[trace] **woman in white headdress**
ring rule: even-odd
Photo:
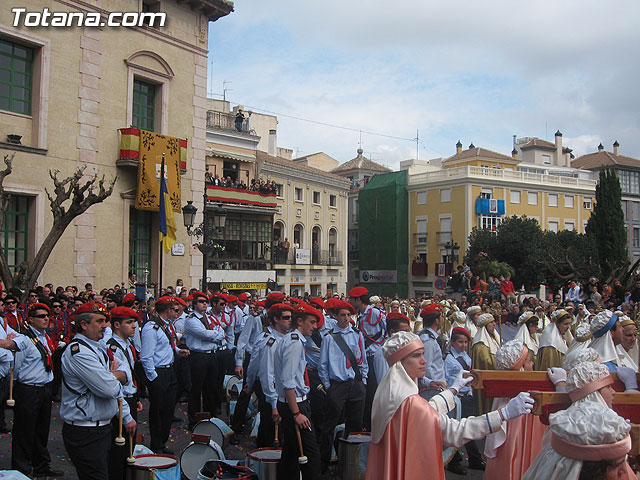
[[[618,359],[614,337],[615,335],[621,342],[622,336],[622,328],[620,324],[618,315],[608,310],[604,310],[592,318],[590,328],[593,337],[590,346],[599,353],[602,363],[606,365],[611,372],[616,372]]]
[[[569,347],[567,352],[567,356],[571,352],[577,350],[588,348],[590,344],[593,337],[591,332],[589,323],[583,322],[578,325],[575,330],[574,335],[573,341]]]
[[[487,458],[484,479],[519,480],[540,451],[542,444],[542,440],[546,427],[540,420],[540,416],[526,415],[503,423],[499,429],[488,436],[485,441],[484,453]],[[504,344],[497,352],[495,358],[495,366],[497,370],[533,371],[533,364],[526,346],[522,341],[514,339]],[[498,409],[507,404],[510,398],[493,398],[492,410]],[[538,323],[534,316],[534,322]]]
[[[635,322],[625,315],[620,317],[620,326],[623,330],[623,336],[622,343],[615,346],[618,354],[618,365],[631,368],[637,372],[638,370],[638,359],[637,354],[634,350],[634,348],[637,344],[637,340],[635,337],[636,327]]]
[[[520,315],[517,324],[519,328],[513,340],[520,340],[528,349],[530,356],[535,365],[536,358],[539,348],[539,344],[537,330],[538,319],[530,310]]]
[[[495,320],[492,314],[484,313],[478,317],[478,329],[476,335],[474,336],[471,350],[472,364],[472,369],[483,370],[495,370],[494,359],[496,353],[500,347],[501,341],[500,337],[495,327]],[[481,390],[474,390],[473,394],[476,399],[479,415],[487,412],[491,410],[492,399],[484,397]]]
[[[551,321],[546,327],[543,332],[540,340],[539,349],[536,361],[536,370],[545,371],[549,368],[560,367],[565,355],[568,350],[568,346],[564,336],[568,331],[572,321],[572,316],[565,310],[561,309],[555,311],[552,316]]]
[[[568,480],[591,479],[597,480],[614,479],[631,479],[635,477],[626,461],[626,455],[631,450],[630,426],[625,420],[608,407],[594,402],[586,402],[550,415],[549,431],[552,433],[549,445],[545,446],[525,474],[522,480]]]
[[[474,305],[467,308],[466,313],[466,322],[464,327],[470,334],[473,339],[478,329],[478,318],[481,313],[482,315],[482,308],[478,305]]]
[[[451,336],[453,329],[457,327],[461,327],[464,328],[465,326],[467,317],[465,313],[460,311],[457,311],[452,314],[451,319],[452,317],[452,322],[451,327],[448,333],[449,338],[451,338]]]
[[[402,331],[393,334],[381,348],[391,368],[378,387],[373,401],[371,442],[368,456],[366,480],[402,480],[418,478],[445,480],[441,445],[461,446],[471,439],[480,439],[499,428],[502,423],[529,412],[533,402],[528,393],[522,393],[513,399],[502,409],[477,417],[468,417],[458,421],[438,411],[418,394],[417,380],[424,376],[426,369],[423,344],[417,335]],[[470,380],[462,378],[462,371],[452,385],[451,389],[438,394],[444,402],[452,403],[453,395]]]
[[[606,366],[598,362],[587,362],[575,364],[567,376],[566,390],[573,404],[584,402],[596,402],[609,407],[612,406],[614,390],[611,386],[614,382],[614,380]]]
[[[594,350],[588,347],[580,349],[570,350],[565,357],[562,364],[562,368],[568,373],[572,370],[574,366],[583,362],[596,362],[600,363],[600,358],[598,353]]]

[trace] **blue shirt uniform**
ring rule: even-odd
[[[263,332],[262,319],[261,315],[254,316],[249,314],[246,318],[246,322],[238,340],[236,353],[235,354],[235,366],[242,366],[245,353],[251,355],[252,353],[254,344]]]
[[[122,385],[109,370],[109,362],[107,354],[101,342],[93,341],[81,334],[77,334],[62,354],[61,361],[63,377],[62,398],[60,409],[60,416],[66,423],[73,424],[77,422],[99,422],[106,426],[116,414],[118,409],[117,399],[123,396]],[[127,402],[123,400],[123,422],[127,424],[133,420],[131,416]]]
[[[276,393],[280,402],[286,403],[285,390],[291,389],[295,391],[295,395],[301,402],[303,397],[309,393],[310,387],[306,385],[305,378],[306,363],[305,358],[304,338],[298,330],[287,334],[278,343],[275,353],[275,360],[274,364]]]
[[[468,366],[467,370],[471,370],[472,362],[471,358],[466,351],[458,352],[452,346],[450,351],[446,356],[444,360],[445,379],[447,386],[451,386],[460,372],[464,369],[461,364],[457,359],[459,356],[463,361]],[[468,386],[460,388],[459,395],[468,395],[472,394],[472,389]]]
[[[146,376],[149,381],[155,380],[158,376],[155,370],[156,367],[164,367],[172,365],[174,360],[174,353],[176,352],[175,341],[174,339],[173,346],[167,334],[171,335],[168,323],[158,317],[154,317],[144,325],[141,336],[142,342],[142,349],[140,359]]]
[[[326,334],[334,328],[337,324],[336,320],[329,316],[325,315],[325,321],[321,329],[318,329],[312,336],[306,337],[305,345],[305,349],[307,364],[310,369],[317,370],[320,359],[322,340]],[[321,345],[317,345],[316,341],[319,341]]]
[[[131,348],[133,344],[130,339],[126,340],[115,334],[114,334],[108,342],[109,348],[114,358],[119,364],[118,370],[122,371],[126,374],[127,382],[123,386],[123,393],[124,397],[132,397],[137,395],[137,388],[134,382],[134,371],[135,361]]]
[[[234,335],[239,336],[244,327],[246,320],[246,315],[244,311],[240,307],[236,305],[232,310],[234,326]]]
[[[49,347],[47,338],[45,333],[41,333],[29,325],[28,328],[33,338],[26,335],[18,335],[14,340],[19,350],[15,353],[14,376],[15,381],[23,384],[35,386],[42,386],[53,381],[53,366],[52,362],[47,366],[47,356],[51,358],[53,353]],[[48,354],[43,357],[44,352]]]
[[[218,315],[216,315],[211,311],[207,313],[212,317],[215,318],[220,326],[223,330],[225,335],[225,339],[226,347],[230,349],[234,348],[234,342],[235,338],[234,333],[234,325],[233,318],[228,314],[223,311]]]
[[[331,332],[341,335],[347,345],[352,351],[359,367],[363,383],[366,383],[368,372],[368,366],[364,344],[364,339],[362,334],[353,330],[349,325],[346,329],[342,329],[337,326],[323,338],[318,369],[318,373],[322,382],[327,390],[330,386],[332,381],[347,381],[356,377],[355,371],[333,338]]]
[[[260,381],[261,386],[267,402],[271,405],[272,409],[276,409],[277,405],[277,396],[275,384],[275,353],[278,343],[285,335],[274,329],[272,334],[268,340],[267,340],[260,356],[260,362],[258,368],[257,376]]]
[[[361,314],[358,320],[359,328],[363,334],[366,342],[366,356],[373,356],[377,350],[379,350],[384,342],[386,334],[386,322],[384,313],[379,309],[369,305],[366,309],[364,313]]]
[[[178,343],[186,343],[185,324],[186,318],[191,312],[188,313],[185,311],[173,322],[174,328],[176,332]]]
[[[437,341],[439,334],[430,328],[426,328],[420,336],[420,340],[424,343],[424,355],[426,362],[426,371],[424,380],[439,381],[445,381],[444,362],[443,363],[442,351]]]
[[[0,379],[5,378],[9,374],[11,365],[13,363],[14,357],[13,352],[7,349],[0,349]],[[6,331],[0,322],[0,339],[5,340],[9,333],[17,334],[8,324]]]
[[[225,334],[223,330],[218,324],[205,314],[203,315],[193,311],[185,320],[186,344],[189,350],[202,353],[205,352],[209,353],[218,349],[223,346],[225,339]]]

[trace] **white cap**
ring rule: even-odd
[[[509,370],[519,361],[522,356],[524,345],[521,340],[512,340],[503,344],[496,352],[494,361],[496,370]]]

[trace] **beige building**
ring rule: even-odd
[[[167,19],[165,27],[90,28],[86,27],[44,28],[13,27],[13,13],[7,8],[0,10],[0,155],[15,153],[14,171],[5,181],[5,188],[14,195],[6,218],[3,242],[11,266],[32,258],[53,222],[45,192],[52,184],[47,170],[56,169],[67,176],[80,166],[87,166],[89,171],[97,170],[108,178],[118,177],[114,192],[105,202],[94,206],[68,227],[43,270],[40,281],[59,285],[93,283],[97,288],[127,281],[129,271],[135,271],[140,279],[148,271],[150,280],[158,281],[158,214],[134,209],[138,161],[119,157],[120,143],[119,129],[131,126],[188,140],[187,155],[181,182],[181,204],[191,199],[201,209],[205,163],[206,99],[208,24],[233,11],[233,3],[226,0],[195,0],[185,3],[176,0],[119,2],[114,0],[53,2],[42,0],[32,0],[26,4],[29,11],[51,10],[100,14],[105,21],[110,11],[163,11]],[[179,244],[172,254],[165,255],[164,284],[175,284],[176,278],[183,278],[186,285],[197,285],[202,265],[201,253],[191,248],[180,214],[176,214]]]

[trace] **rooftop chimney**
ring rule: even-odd
[[[597,148],[599,152],[603,151],[604,149],[604,145],[603,147],[602,143],[600,143]]]
[[[474,144],[472,142],[469,146],[469,150],[476,148]]]
[[[613,145],[613,152],[615,156],[619,155],[619,144],[617,140],[616,140]]]
[[[563,148],[562,145],[562,134],[558,129],[555,134],[555,145],[556,149],[555,160],[555,165],[558,166],[564,166],[562,160],[563,159],[562,152]]]
[[[456,145],[456,154],[460,154],[462,151],[462,144],[459,139]]]
[[[363,150],[362,148],[358,148],[357,151],[357,156],[360,157],[363,155]]]
[[[277,131],[274,129],[270,130],[269,129],[268,150],[268,154],[274,156],[276,156],[277,141]]]
[[[517,159],[518,159],[518,153],[516,149],[514,148],[511,153],[512,157],[512,158]]]

